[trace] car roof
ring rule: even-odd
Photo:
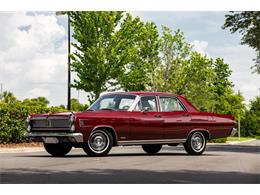
[[[102,95],[115,94],[127,94],[132,95],[130,94],[135,95],[159,95],[164,96],[162,95],[169,96],[178,96],[178,95],[165,92],[158,92],[142,91],[133,91],[129,92],[111,92],[105,93]]]

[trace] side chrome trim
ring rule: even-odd
[[[136,140],[122,141],[118,141],[118,145],[133,145],[150,144],[164,144],[181,143],[185,143],[186,141],[186,139],[160,139],[156,140]]]
[[[53,133],[49,132],[51,133],[33,132],[31,133],[25,133],[25,137],[31,139],[38,138],[42,138],[43,142],[46,138],[67,138],[71,141],[74,142],[72,141],[79,143],[83,142],[83,134],[81,133],[62,133],[64,132],[58,133]]]

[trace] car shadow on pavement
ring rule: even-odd
[[[227,184],[250,183],[255,184],[260,182],[260,177],[259,173],[226,172],[198,170],[161,171],[150,170],[128,169],[90,169],[78,171],[59,171],[31,169],[12,169],[8,170],[3,170],[0,174],[0,183],[25,184],[64,184],[66,183],[93,184],[150,184],[159,183],[164,184],[187,183],[217,184]]]
[[[260,154],[260,146],[254,146],[238,145],[228,145],[224,146],[218,145],[210,145],[209,147],[208,145],[207,151],[214,151],[231,152],[248,153]]]
[[[109,153],[109,154],[105,156],[100,157],[97,158],[102,158],[117,157],[135,157],[139,156],[140,157],[144,157],[161,156],[190,156],[185,151],[182,153],[159,153],[152,155],[144,153]],[[29,157],[38,158],[42,157],[51,158],[86,158],[96,158],[98,157],[91,157],[86,154],[69,154],[63,157],[52,157],[50,154],[49,156],[46,152],[46,155],[26,155],[20,155],[16,157]],[[220,156],[216,154],[209,154],[205,153],[201,156]]]
[[[203,155],[208,151],[225,152],[232,152],[245,153],[249,153],[260,154],[260,146],[256,146],[238,145],[228,145],[224,144],[226,145],[208,145],[206,149],[204,154]],[[176,150],[184,150],[182,146],[178,147],[165,147],[164,149],[169,151]]]

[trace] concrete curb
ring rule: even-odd
[[[208,145],[235,145],[243,143],[252,142],[250,141],[254,141],[257,139],[249,139],[251,140],[241,141],[228,141],[225,143],[208,143]]]
[[[19,148],[0,148],[0,154],[5,153],[19,153],[34,152],[39,152],[44,151],[44,148],[42,147],[23,147]]]
[[[249,139],[251,140],[239,141],[229,141],[225,143],[232,145],[243,143],[252,142],[250,141],[254,141],[257,139]]]

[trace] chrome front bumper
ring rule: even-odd
[[[74,142],[78,143],[82,143],[83,141],[83,137],[82,133],[48,133],[34,132],[28,133],[28,131],[25,135],[25,137],[31,140],[36,141],[47,143],[58,143],[61,141]]]
[[[232,128],[230,135],[230,136],[234,136],[237,132],[237,129],[236,128]]]

